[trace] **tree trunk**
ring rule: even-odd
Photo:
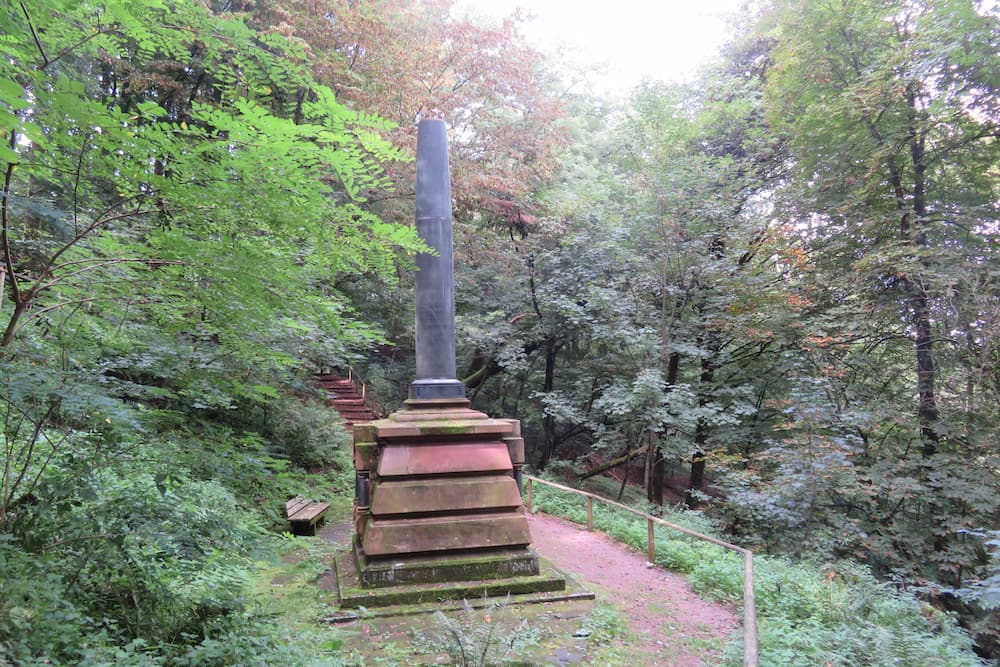
[[[927,287],[922,277],[903,274],[901,281],[906,294],[905,301],[914,325],[914,344],[916,355],[918,405],[918,420],[922,437],[922,453],[926,458],[937,452],[938,435],[934,426],[938,418],[935,393],[935,371],[930,303]],[[906,89],[909,119],[909,151],[913,169],[912,200],[908,205],[902,170],[894,155],[887,159],[889,178],[897,208],[901,212],[900,225],[900,236],[903,242],[913,244],[920,252],[928,245],[924,228],[926,212],[926,183],[927,161],[925,149],[926,132],[918,126],[918,113],[916,95],[911,83]],[[885,142],[870,118],[867,123],[874,139],[880,144]],[[921,259],[921,264],[928,269],[926,260]]]
[[[910,304],[915,326],[915,346],[917,367],[918,417],[923,438],[922,453],[926,458],[937,452],[938,434],[934,427],[938,419],[935,392],[935,367],[933,349],[933,336],[930,307],[927,287],[922,277],[918,277],[910,283]],[[907,98],[911,116],[911,130],[909,146],[914,171],[913,178],[913,226],[916,233],[914,241],[922,257],[927,244],[926,233],[924,229],[926,210],[926,179],[927,163],[925,149],[925,132],[916,123],[917,105],[913,86],[907,86]],[[926,259],[921,259],[922,266],[928,268]]]
[[[928,296],[920,279],[912,281],[910,303],[915,322],[915,343],[917,368],[918,414],[922,437],[922,453],[926,458],[933,455],[937,452],[938,434],[934,427],[938,417],[935,394],[935,368],[933,352],[933,337]]]
[[[694,439],[694,451],[691,458],[688,488],[685,497],[685,504],[689,507],[695,507],[698,501],[696,493],[703,491],[705,480],[705,460],[710,424],[702,417],[698,417]],[[721,345],[716,334],[703,323],[698,338],[699,347],[706,351],[700,362],[701,373],[699,378],[698,401],[699,408],[704,408],[710,401],[716,361]],[[723,260],[725,251],[725,239],[720,233],[712,238],[709,249],[714,260]],[[752,255],[743,254],[736,266],[743,267]],[[699,300],[697,307],[700,317],[704,315],[704,301]]]
[[[15,302],[13,311],[9,317],[8,322],[0,339],[0,347],[7,347],[11,343],[16,332],[21,318],[27,312],[30,301],[18,301]]]
[[[618,457],[587,472],[578,476],[578,480],[582,481],[607,471],[622,464],[627,463],[642,453],[641,449],[629,450],[625,455]]]
[[[657,439],[656,434],[651,428],[648,432],[644,474],[644,484],[647,500],[653,503],[657,502],[656,488],[659,487],[660,491],[660,503],[662,503],[662,478],[658,484],[656,479],[657,465],[657,460],[660,455],[660,450],[657,446]]]
[[[654,451],[654,457],[653,471],[651,483],[651,502],[658,506],[663,506],[663,500],[665,461],[661,449],[658,445]]]
[[[547,414],[543,417],[542,458],[539,465],[541,469],[545,468],[553,455],[556,444],[555,421],[553,416]],[[551,392],[554,388],[554,377],[556,360],[560,345],[551,338],[545,342],[545,370],[543,386],[543,393]]]
[[[705,483],[705,462],[709,425],[703,417],[698,418],[694,440],[695,450],[691,457],[689,483],[685,499],[686,506],[693,509],[698,503],[697,492],[703,491]],[[710,348],[713,355],[702,358],[698,403],[700,408],[704,408],[709,402],[712,383],[714,378],[714,357],[716,345],[711,343]]]
[[[665,460],[662,450],[658,445],[658,440],[655,433],[651,430],[649,434],[649,444],[647,451],[645,482],[647,499],[660,507],[663,503],[663,495],[665,468]],[[673,352],[668,356],[665,381],[667,392],[671,391],[676,382],[679,369],[679,356],[678,352]]]

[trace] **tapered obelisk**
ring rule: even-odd
[[[422,253],[417,256],[416,291],[416,378],[410,385],[409,395],[411,399],[452,399],[465,397],[464,385],[456,379],[454,315],[454,279],[450,179],[445,121],[440,119],[426,119],[419,122],[416,173],[416,224],[419,235],[437,254]]]
[[[530,550],[530,534],[516,479],[524,462],[524,445],[518,420],[493,418],[471,409],[462,384],[455,376],[454,287],[450,183],[445,122],[439,118],[423,119],[418,126],[416,222],[421,239],[436,252],[420,254],[416,263],[416,374],[403,409],[384,419],[354,426],[354,457],[357,476],[354,553],[359,589],[340,593],[343,606],[372,606],[445,597],[464,597],[562,589],[566,583],[559,577],[540,575],[538,557]]]

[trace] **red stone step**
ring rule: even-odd
[[[378,418],[358,393],[354,384],[350,379],[331,374],[316,375],[317,384],[327,392],[326,405],[337,410],[340,415],[344,420],[347,430],[351,431],[355,423],[363,423],[373,421]]]

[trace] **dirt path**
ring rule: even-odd
[[[636,652],[628,665],[663,665],[673,667],[697,667],[717,664],[721,650],[740,623],[735,611],[729,606],[704,601],[692,590],[684,578],[658,567],[648,566],[644,556],[600,533],[591,532],[575,524],[548,515],[534,514],[529,516],[534,549],[542,556],[578,578],[586,586],[593,585],[599,600],[604,599],[628,617],[630,630],[637,641],[629,647]]]
[[[506,633],[521,619],[539,632],[539,643],[524,656],[525,664],[561,667],[587,664],[602,667],[707,667],[720,665],[723,649],[741,625],[733,607],[704,601],[693,592],[683,577],[658,567],[647,566],[645,556],[597,532],[591,532],[573,523],[544,514],[529,515],[533,547],[540,556],[575,578],[582,588],[595,592],[597,601],[578,600],[517,606],[500,613],[505,619],[495,619]],[[432,615],[375,618],[342,625],[344,649],[357,652],[361,665],[420,665],[443,664],[441,655],[427,648],[425,639],[441,633]],[[579,634],[579,629],[596,610],[595,604],[609,606],[627,620],[627,632],[606,643]],[[329,523],[319,534],[331,544],[344,545],[350,542],[351,523]]]

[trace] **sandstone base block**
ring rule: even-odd
[[[531,536],[517,481],[523,460],[523,445],[517,420],[495,419],[469,408],[467,399],[408,400],[405,408],[384,419],[354,426],[354,459],[358,477],[353,558],[360,587],[364,589],[384,589],[396,586],[438,586],[447,582],[462,582],[462,586],[476,588],[475,582],[491,582],[487,588],[506,595],[505,580],[520,591],[540,576],[538,558],[530,548]],[[542,586],[547,590],[557,590],[559,578],[548,577]]]

